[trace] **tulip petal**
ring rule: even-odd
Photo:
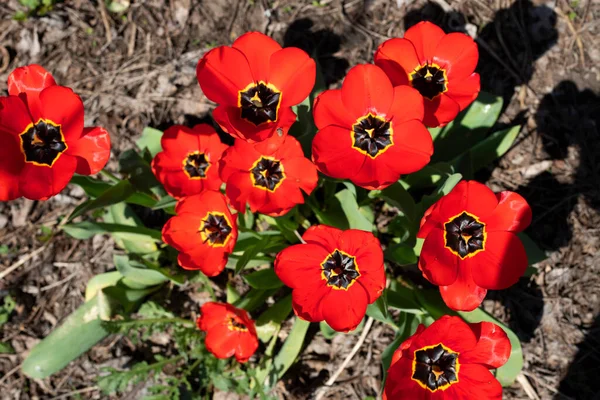
[[[454,254],[449,250],[445,246],[444,232],[440,229],[434,227],[430,232],[425,239],[421,252],[419,263],[419,267],[427,279],[434,284],[440,286],[447,286],[453,284],[456,280],[458,275],[459,261],[459,257]]]
[[[478,49],[476,44],[470,36],[462,33],[450,33],[441,38],[434,52],[433,61],[435,63],[445,70],[449,81],[456,79],[464,79],[473,73],[478,61]]]
[[[496,194],[498,201],[498,205],[490,216],[485,219],[488,232],[506,231],[516,233],[521,232],[530,225],[532,218],[532,211],[526,200],[520,195],[514,192],[504,191]]]
[[[369,113],[384,116],[388,113],[394,98],[394,90],[391,82],[382,69],[372,64],[362,64],[354,67],[349,71],[342,85],[341,94],[343,103],[350,112],[354,119],[365,116]]]
[[[421,65],[432,62],[436,54],[436,50],[440,42],[445,35],[444,31],[436,25],[428,21],[424,21],[418,23],[407,30],[403,38],[410,41],[413,45],[415,49]]]
[[[478,286],[473,280],[470,268],[471,263],[462,261],[459,264],[457,279],[451,285],[445,286],[440,286],[440,293],[444,301],[449,308],[459,311],[471,311],[475,309],[481,304],[487,293],[487,290]]]
[[[304,51],[298,48],[291,47],[285,48],[273,54],[270,60],[270,68],[269,83],[271,83],[281,91],[281,107],[289,107],[300,103],[307,98],[314,86],[316,75],[316,65],[313,59],[308,56]]]
[[[409,75],[422,64],[421,63],[414,46],[411,41],[404,38],[394,38],[386,41],[380,45],[375,54],[374,59],[375,64],[384,70],[394,86],[409,85]]]
[[[480,364],[489,369],[499,368],[507,362],[510,356],[511,350],[511,344],[507,335],[501,327],[493,323],[484,321],[479,323],[470,324],[471,328],[478,339],[477,345],[471,350],[461,354],[461,362],[468,364]]]
[[[91,128],[84,128],[83,135],[79,140],[69,143],[68,153],[77,158],[77,164],[76,173],[83,175],[89,175],[98,173],[106,164],[110,156],[110,147],[111,143],[109,133],[104,129],[100,127],[93,127]]]
[[[528,263],[527,257],[524,246],[516,235],[510,232],[488,232],[484,246],[484,250],[479,252],[468,261],[472,266],[473,279],[475,283],[483,288],[494,290],[506,289],[516,283],[526,270]]]
[[[236,39],[232,45],[232,47],[240,51],[246,58],[251,71],[254,82],[269,82],[270,60],[271,56],[276,52],[282,49],[280,45],[274,40],[268,36],[259,32],[248,32]]]
[[[46,166],[39,166],[32,163],[25,163],[20,176],[19,186],[22,196],[34,200],[44,200],[59,193],[66,187],[75,172],[77,166],[77,162],[76,158],[67,154],[62,153],[54,163],[52,167]]]

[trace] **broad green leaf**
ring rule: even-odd
[[[401,213],[407,217],[409,221],[414,221],[416,217],[416,206],[413,198],[399,182],[397,182],[382,190],[371,192],[370,196],[377,197],[382,199],[391,206],[398,208]]]
[[[271,306],[256,319],[256,328],[259,339],[265,343],[269,341],[278,330],[284,320],[288,317],[292,310],[292,300],[291,293],[283,298],[279,299],[276,303]]]
[[[158,271],[152,269],[148,269],[145,265],[134,260],[130,260],[128,256],[124,255],[114,255],[113,260],[117,269],[125,278],[124,282],[134,289],[143,289],[164,283],[170,279]]]
[[[69,183],[75,184],[81,187],[89,197],[96,198],[100,196],[109,189],[115,185],[113,184],[89,177],[89,176],[74,175]],[[153,197],[147,194],[138,192],[134,192],[122,201],[147,207],[153,207],[157,201]]]
[[[272,372],[266,384],[267,388],[273,386],[287,371],[295,361],[302,349],[305,337],[309,327],[310,323],[301,319],[296,317],[293,327],[279,352],[275,357],[272,368]]]
[[[175,214],[174,208],[177,204],[177,200],[171,196],[165,195],[155,202],[151,208],[154,210],[164,209],[167,213],[171,214]]]
[[[396,324],[388,314],[386,296],[387,289],[385,289],[381,296],[372,304],[368,305],[366,312],[366,315],[376,320],[387,324],[391,327],[396,330],[397,328]]]
[[[119,168],[121,173],[127,175],[132,186],[137,190],[160,198],[166,196],[167,194],[163,187],[154,175],[148,162],[139,154],[135,150],[131,149],[123,152],[119,158]]]
[[[370,232],[374,230],[374,225],[360,212],[356,197],[349,189],[344,189],[334,195],[339,201],[342,209],[345,214],[351,229],[358,229]]]
[[[495,375],[499,382],[505,387],[513,384],[520,373],[523,367],[524,362],[521,344],[519,339],[515,333],[505,325],[494,318],[483,310],[481,309],[477,309],[470,312],[458,312],[459,315],[469,323],[475,323],[484,321],[491,322],[501,327],[507,335],[511,343],[511,352],[510,357],[506,364],[497,369]]]
[[[432,162],[447,161],[452,159],[464,152],[465,148],[475,145],[481,141],[489,130],[496,122],[500,114],[503,103],[502,98],[485,92],[481,92],[476,100],[465,110],[458,115],[454,120],[447,124],[435,138],[434,147],[434,153],[432,157]]]
[[[136,234],[116,232],[112,234],[117,244],[128,252],[137,254],[150,253],[157,251],[157,246],[154,239],[150,238],[141,240],[139,235]],[[118,203],[110,206],[106,211],[103,217],[106,223],[125,225],[136,227],[143,227],[143,224],[140,219],[126,203]]]
[[[0,354],[14,354],[15,352],[15,351],[9,342],[0,342]]]
[[[75,208],[75,209],[69,217],[69,221],[71,221],[75,218],[83,214],[92,210],[116,204],[125,201],[136,191],[128,181],[121,181],[105,191],[95,199],[87,201]]]
[[[243,253],[238,260],[235,267],[235,274],[237,274],[245,268],[250,260],[254,259],[255,257],[267,247],[272,238],[268,236],[264,236],[256,243],[247,249]]]
[[[239,298],[233,305],[239,308],[242,308],[249,312],[265,304],[266,300],[271,296],[279,290],[277,289],[268,289],[264,290],[260,289],[250,289],[244,296]]]
[[[489,165],[494,161],[498,159],[506,153],[512,146],[522,126],[518,125],[494,133],[465,152],[453,159],[451,163],[456,169],[468,178],[472,177],[475,172]]]
[[[240,294],[230,282],[229,281],[226,285],[226,299],[227,303],[232,304],[236,303],[239,299],[240,300],[241,296]]]
[[[401,266],[410,265],[416,264],[418,260],[417,255],[415,254],[413,246],[408,245],[404,244],[393,244],[386,249],[384,253],[386,259],[395,263]]]
[[[160,231],[143,227],[127,225],[104,223],[89,221],[84,221],[79,223],[63,225],[62,228],[66,233],[75,238],[82,240],[88,239],[98,234],[111,233],[130,233],[132,240],[135,236],[139,236],[140,240],[147,240],[150,238],[160,242],[162,236]]]
[[[98,303],[98,297],[94,297],[80,306],[77,310],[67,317],[63,323],[33,348],[23,363],[21,368],[24,374],[32,378],[43,379],[62,369],[70,362],[78,357],[109,334],[103,327],[100,317],[102,305]]]
[[[266,268],[254,272],[244,276],[244,280],[253,288],[258,289],[273,289],[278,288],[284,285],[275,273],[273,268]]]
[[[326,321],[321,321],[320,324],[320,330],[325,339],[331,339],[335,336],[339,333],[336,331],[327,324]]]
[[[88,301],[90,300],[98,294],[98,292],[107,287],[116,285],[118,281],[122,279],[123,277],[120,272],[116,271],[112,271],[96,275],[89,280],[86,287],[85,296],[85,300]]]
[[[395,308],[400,310],[406,313],[415,314],[422,314],[423,312],[422,308],[415,297],[414,290],[398,284],[394,290],[390,289],[387,290],[387,302],[389,307]]]
[[[413,190],[436,186],[438,183],[454,173],[453,167],[449,164],[445,162],[442,162],[430,164],[420,170],[414,173],[405,176],[398,182],[407,190]]]
[[[149,127],[144,128],[140,137],[136,142],[137,147],[141,150],[147,149],[153,157],[162,150],[161,140],[163,133],[162,131]]]
[[[335,196],[326,201],[324,205],[320,205],[314,196],[314,192],[308,199],[307,203],[318,219],[319,223],[335,227],[344,230],[350,229],[350,225],[347,216],[342,208],[340,200]]]

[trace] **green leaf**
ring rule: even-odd
[[[418,260],[417,256],[415,253],[413,246],[408,245],[404,244],[395,244],[390,246],[385,250],[384,254],[386,259],[395,263],[401,266],[412,265],[416,264]]]
[[[319,223],[335,227],[339,229],[346,230],[350,228],[350,224],[338,198],[334,196],[326,201],[324,205],[320,205],[314,196],[314,192],[308,199],[307,203],[318,219]]]
[[[167,195],[162,197],[157,201],[155,202],[151,208],[154,210],[165,209],[165,211],[171,214],[175,214],[174,209],[177,203],[177,199],[174,198],[170,196]]]
[[[265,304],[267,299],[278,291],[278,289],[268,289],[264,290],[260,289],[250,289],[246,294],[235,302],[234,306],[245,309],[246,311],[250,312],[259,307]]]
[[[385,289],[381,296],[372,304],[368,305],[366,315],[378,321],[383,322],[389,325],[395,329],[397,329],[396,323],[391,319],[388,313],[386,296],[387,294],[387,289]]]
[[[495,375],[498,380],[504,387],[512,385],[521,371],[524,363],[522,349],[520,341],[515,333],[506,326],[481,309],[477,309],[470,312],[458,312],[459,315],[469,323],[475,323],[483,321],[491,322],[501,327],[507,335],[511,344],[511,353],[509,359],[506,364],[497,369]]]
[[[98,301],[99,297],[95,297],[84,303],[77,310],[67,317],[63,323],[33,348],[23,363],[22,368],[23,373],[29,377],[39,379],[43,379],[62,369],[70,362],[78,357],[109,334],[103,327],[100,315],[102,306]]]
[[[166,192],[151,170],[150,163],[134,150],[130,149],[123,152],[119,158],[119,166],[120,172],[128,176],[132,186],[137,190],[160,198],[166,196]]]
[[[275,289],[283,286],[283,284],[275,273],[273,268],[266,268],[254,272],[244,276],[244,280],[253,288],[258,289]]]
[[[230,282],[229,281],[226,285],[226,299],[227,303],[232,304],[236,303],[239,299],[240,300],[241,296],[240,294]]]
[[[93,222],[91,221],[84,221],[79,223],[63,225],[62,228],[67,234],[77,239],[83,240],[88,239],[98,234],[111,233],[130,233],[132,238],[135,236],[139,236],[141,240],[153,239],[157,241],[161,241],[162,235],[160,231],[144,227],[117,224]]]
[[[343,190],[335,194],[348,221],[350,229],[358,229],[370,232],[373,231],[374,227],[373,223],[368,220],[360,211],[359,206],[357,202],[356,195],[352,193],[349,189],[343,189]]]
[[[170,279],[156,270],[148,269],[145,265],[134,260],[130,260],[128,256],[124,255],[114,255],[113,258],[114,263],[117,269],[126,279],[124,282],[134,289],[142,289],[162,284]]]
[[[119,203],[124,201],[132,195],[136,191],[128,181],[121,181],[105,191],[95,199],[87,201],[74,209],[68,220],[71,221],[75,218],[83,214],[92,210],[105,207]]]
[[[283,321],[288,317],[292,310],[292,298],[290,294],[279,300],[260,315],[256,322],[256,328],[259,339],[265,343],[268,342],[279,329]]]
[[[265,385],[267,387],[272,387],[287,371],[295,361],[302,349],[305,337],[309,327],[310,323],[301,319],[296,317],[294,324],[289,334],[279,352],[275,357],[271,369],[267,372],[269,376],[267,380],[265,380],[266,376],[261,376],[264,374],[257,373],[257,378],[258,382],[265,381]]]
[[[4,342],[0,342],[0,354],[14,354],[15,352],[15,350],[13,348],[10,343]]]
[[[464,150],[466,146],[475,145],[481,141],[489,130],[496,122],[500,114],[503,103],[502,97],[497,96],[484,92],[480,92],[479,96],[467,109],[462,112],[452,121],[446,125],[436,137],[434,145],[435,150],[432,158],[432,162],[445,161],[451,160],[461,154]]]
[[[141,150],[148,149],[153,158],[158,152],[162,151],[161,140],[163,133],[162,131],[149,127],[144,128],[140,137],[136,142],[137,147]]]
[[[460,172],[467,177],[472,177],[474,173],[480,169],[489,165],[494,161],[504,155],[512,146],[521,129],[520,124],[494,133],[464,153],[452,160],[451,164]]]
[[[71,180],[70,183],[80,186],[85,192],[89,196],[93,198],[97,198],[114,185],[112,184],[86,176],[74,175]],[[123,200],[121,200],[131,204],[135,204],[147,207],[153,207],[157,202],[153,197],[147,194],[138,192],[134,192]],[[123,183],[128,181],[119,181]]]
[[[406,189],[415,190],[436,186],[440,181],[444,180],[455,172],[452,166],[444,161],[439,163],[431,163],[420,170],[414,173],[405,176],[398,182]]]
[[[326,321],[321,321],[319,325],[320,326],[320,330],[325,339],[331,340],[329,339],[331,339],[339,333],[336,331],[327,324]]]
[[[258,254],[264,250],[272,239],[272,238],[268,236],[264,236],[258,242],[251,246],[246,250],[244,252],[238,260],[235,267],[235,274],[237,274],[245,268],[250,260],[254,259]]]
[[[130,233],[114,232],[112,235],[118,245],[126,250],[127,252],[141,254],[154,252],[158,249],[154,239],[148,237],[144,239],[140,239],[140,235]],[[107,223],[132,226],[140,228],[144,227],[140,219],[126,203],[118,203],[110,206],[106,211],[103,218]]]
[[[7,322],[8,322],[9,318],[11,314],[14,310],[16,306],[16,303],[13,298],[9,295],[8,295],[3,298],[3,304],[0,308],[0,326]]]
[[[85,300],[88,301],[94,297],[104,288],[116,285],[119,280],[123,278],[120,272],[116,271],[113,271],[93,276],[88,282],[85,293]]]
[[[395,289],[387,289],[387,302],[389,307],[395,308],[400,310],[406,313],[415,314],[423,314],[422,308],[415,297],[414,290],[398,284]]]
[[[371,191],[370,196],[382,199],[388,204],[393,207],[395,207],[410,221],[415,221],[416,217],[416,205],[413,198],[399,182],[397,182],[380,191]]]

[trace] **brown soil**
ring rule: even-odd
[[[496,190],[509,189],[522,193],[534,207],[534,221],[528,232],[549,256],[537,266],[537,272],[511,289],[490,294],[483,306],[510,326],[522,339],[526,361],[522,379],[504,392],[508,399],[595,399],[600,389],[599,371],[600,355],[600,188],[600,120],[600,41],[600,9],[594,0],[568,1],[458,0],[454,1],[332,0],[217,0],[134,0],[124,15],[109,14],[102,1],[71,0],[57,5],[49,14],[17,22],[11,18],[21,7],[17,0],[0,2],[0,92],[4,92],[7,74],[17,66],[33,63],[44,64],[61,84],[72,87],[85,101],[87,126],[102,125],[112,133],[113,153],[109,167],[115,170],[119,152],[131,147],[145,125],[161,128],[177,123],[191,124],[207,117],[213,105],[203,96],[195,79],[196,61],[211,47],[226,44],[249,29],[265,32],[284,44],[302,47],[320,60],[329,85],[338,85],[349,65],[371,61],[375,47],[388,37],[400,36],[407,27],[422,19],[433,20],[448,30],[477,32],[482,44],[480,67],[483,89],[505,97],[507,106],[500,122],[506,124],[522,123],[523,127],[516,146],[500,162],[478,177]],[[71,187],[47,202],[16,201],[0,205],[0,244],[9,249],[0,255],[2,270],[46,245],[0,282],[0,298],[9,294],[17,301],[17,309],[0,329],[0,341],[11,343],[17,354],[0,356],[0,397],[5,399],[68,398],[78,393],[84,398],[102,398],[94,385],[101,366],[124,367],[140,355],[126,338],[109,338],[55,376],[42,381],[28,379],[17,369],[29,350],[82,302],[85,285],[92,275],[111,269],[114,243],[105,236],[79,242],[59,233],[47,243],[48,231],[85,196],[79,188]],[[337,369],[357,340],[357,335],[339,335],[329,342],[318,334],[277,390],[281,398],[302,399],[314,397],[360,399],[380,392],[380,353],[391,342],[392,331],[376,322],[358,354],[332,387],[323,388],[326,380]],[[182,317],[192,317],[202,296],[190,285],[180,288]],[[129,398],[140,395],[134,387]]]

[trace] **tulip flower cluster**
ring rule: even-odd
[[[161,139],[162,149],[151,162],[153,172],[168,194],[177,199],[176,214],[163,226],[162,239],[178,251],[178,263],[183,269],[200,271],[210,278],[222,273],[238,239],[238,216],[249,211],[273,217],[283,216],[310,196],[319,183],[318,171],[333,179],[347,180],[367,190],[381,190],[428,165],[435,150],[428,128],[447,125],[479,95],[479,75],[474,72],[478,59],[477,46],[469,36],[459,33],[446,34],[432,23],[422,22],[409,29],[404,37],[385,41],[374,53],[374,63],[351,67],[339,89],[322,91],[314,100],[312,111],[317,131],[311,144],[312,159],[306,158],[299,141],[289,133],[297,118],[293,108],[307,98],[315,85],[316,64],[303,50],[283,47],[269,37],[257,32],[245,33],[229,46],[218,47],[205,54],[197,65],[197,79],[205,96],[217,104],[212,116],[222,131],[234,138],[233,146],[225,145],[214,127],[203,123],[192,128],[176,125],[166,130]],[[418,266],[425,279],[439,288],[444,303],[454,311],[472,311],[480,305],[488,290],[504,289],[516,283],[528,265],[525,249],[517,235],[531,223],[531,209],[523,197],[513,192],[496,193],[476,181],[462,181],[424,213],[417,236],[423,240]],[[9,76],[9,96],[0,98],[0,201],[24,197],[44,200],[63,190],[74,173],[90,175],[105,167],[110,151],[110,139],[104,128],[83,128],[83,103],[72,90],[57,85],[50,74],[37,65],[17,69]],[[297,317],[310,322],[326,322],[334,331],[353,331],[363,319],[368,306],[380,297],[387,285],[382,245],[372,232],[314,224],[304,231],[301,242],[279,251],[274,261],[274,273],[292,292],[292,307]],[[385,387],[386,399],[501,399],[501,386],[489,370],[501,367],[508,359],[512,347],[501,327],[488,322],[468,324],[458,317],[444,316],[426,328],[422,326],[396,350]],[[248,313],[229,304],[213,302],[203,304],[197,324],[206,333],[206,348],[220,359],[235,356],[239,362],[247,362],[259,346],[255,326]]]

